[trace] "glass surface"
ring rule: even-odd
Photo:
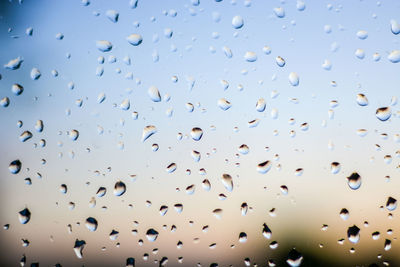
[[[134,0],[14,1],[1,0],[0,5],[0,121],[1,125],[0,188],[0,266],[90,266],[400,266],[400,223],[398,203],[400,199],[400,112],[397,104],[400,90],[400,0],[375,1],[259,0]]]

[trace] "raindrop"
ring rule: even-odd
[[[228,174],[223,174],[221,178],[221,181],[225,188],[230,192],[234,191],[233,190],[233,181],[232,177]]]
[[[152,228],[148,230],[147,229],[146,235],[147,239],[151,242],[157,241],[156,240],[158,236],[158,232]]]
[[[239,29],[243,27],[244,23],[244,21],[242,17],[238,15],[236,16],[234,16],[232,20],[232,25],[235,29]]]
[[[400,50],[393,50],[388,56],[388,60],[392,62],[392,63],[396,63],[400,62]]]
[[[216,209],[214,209],[212,213],[213,213],[213,214],[217,219],[221,219],[223,214],[223,210],[218,208]]]
[[[299,84],[299,77],[297,73],[293,72],[291,72],[288,77],[289,81],[292,86],[298,86]]]
[[[255,62],[257,59],[257,55],[256,53],[251,51],[247,51],[244,56],[244,59],[248,62]]]
[[[23,61],[24,61],[22,57],[17,57],[17,58],[10,60],[6,65],[5,63],[4,68],[8,69],[13,70],[19,69]]]
[[[247,240],[247,234],[245,232],[241,232],[239,235],[239,242],[241,243],[245,243]]]
[[[30,210],[26,208],[22,210],[21,210],[18,215],[19,220],[21,224],[26,224],[30,221],[31,215],[30,211],[28,211]]]
[[[33,136],[31,132],[29,131],[25,131],[20,135],[19,140],[22,142],[24,142],[28,140]]]
[[[394,211],[397,207],[397,200],[391,197],[388,197],[386,204],[386,208],[390,211]]]
[[[286,63],[284,59],[282,57],[278,56],[276,58],[276,62],[279,67],[284,67]]]
[[[166,169],[167,172],[170,173],[174,172],[177,168],[177,165],[174,163],[172,163],[168,165]]]
[[[241,147],[240,145],[238,149],[239,153],[240,153],[244,155],[248,154],[249,152],[249,148],[246,144],[242,144]]]
[[[99,196],[99,198],[104,196],[106,193],[106,188],[104,187],[100,187],[97,192],[96,194],[98,198]]]
[[[217,104],[219,108],[220,106],[220,108],[225,111],[232,107],[232,104],[227,100],[223,98],[222,98],[220,99],[219,99]]]
[[[67,192],[67,186],[65,184],[61,184],[63,185],[60,185],[59,191],[63,194],[66,194]]]
[[[364,40],[368,37],[368,35],[367,31],[363,30],[361,30],[356,33],[358,34],[356,34],[359,39]]]
[[[40,69],[34,68],[31,70],[30,76],[32,80],[38,80],[41,76],[41,74],[39,70]]]
[[[88,230],[93,232],[94,230],[95,232],[98,226],[98,223],[96,219],[92,217],[88,217],[85,224]]]
[[[118,22],[119,14],[117,11],[113,10],[107,10],[105,14],[109,20],[115,23]]]
[[[72,141],[76,141],[78,139],[79,135],[79,131],[75,130],[71,130],[69,133],[69,137]]]
[[[206,191],[210,191],[211,187],[210,181],[208,179],[204,179],[206,180],[203,180],[202,185],[203,189]]]
[[[339,172],[341,168],[341,166],[339,162],[332,162],[331,165],[331,172],[332,174],[336,174],[339,173]]]
[[[167,213],[168,209],[168,208],[169,207],[164,205],[160,207],[159,212],[161,216],[163,216]]]
[[[361,177],[357,172],[353,172],[349,177],[347,177],[349,187],[353,190],[356,190],[360,188],[361,184]]]
[[[140,45],[142,43],[143,39],[141,35],[139,34],[132,34],[125,38],[131,45],[136,46]]]
[[[203,134],[203,130],[200,128],[196,127],[191,130],[190,134],[193,140],[198,141],[202,138]]]
[[[357,96],[356,101],[358,105],[363,106],[367,106],[369,102],[368,101],[367,97],[363,94],[357,94]]]
[[[295,249],[293,248],[288,254],[288,256],[286,262],[292,267],[297,267],[301,265],[303,260],[303,258],[302,254]]]
[[[157,87],[153,86],[151,86],[148,90],[148,94],[150,98],[153,102],[160,102],[161,100],[161,96],[159,91]]]
[[[262,232],[263,236],[267,239],[270,239],[272,236],[272,232],[268,226],[264,223],[263,225],[263,229]]]
[[[114,188],[114,194],[115,196],[119,196],[123,195],[126,191],[126,185],[121,181],[119,181],[115,183]]]
[[[272,163],[268,160],[267,161],[260,163],[257,165],[257,171],[260,173],[264,174],[268,172],[271,168],[272,167]]]
[[[13,174],[17,174],[21,170],[22,164],[20,161],[21,160],[16,159],[18,160],[15,160],[10,163],[8,168],[11,173]]]
[[[346,208],[342,208],[344,209],[341,209],[340,213],[340,217],[344,220],[347,220],[349,217],[349,212]]]
[[[391,29],[392,33],[396,35],[400,33],[400,25],[397,21],[393,20],[391,20],[390,23],[391,25]]]
[[[87,243],[83,240],[80,240],[76,239],[75,243],[74,248],[73,248],[76,255],[80,260],[83,256],[83,250],[86,244]]]
[[[142,137],[141,141],[143,142],[145,141],[151,136],[157,132],[157,128],[156,127],[152,125],[149,125],[144,128],[142,133]]]
[[[275,12],[276,17],[280,18],[284,18],[285,16],[285,10],[281,7],[277,7],[279,8],[273,8],[274,14]]]
[[[381,121],[387,121],[391,116],[392,115],[390,107],[381,107],[376,110],[376,117]]]
[[[113,46],[112,46],[111,42],[110,42],[106,40],[98,40],[100,41],[96,41],[96,46],[99,51],[103,52],[107,52],[111,51]]]
[[[348,238],[350,242],[354,243],[358,243],[360,239],[360,230],[356,225],[352,225],[354,226],[348,228],[347,233]]]
[[[11,90],[13,94],[17,96],[22,94],[22,93],[24,90],[23,86],[19,84],[13,84]]]
[[[264,99],[262,98],[258,99],[258,100],[256,104],[256,109],[258,112],[262,112],[265,111],[266,105],[266,103]]]

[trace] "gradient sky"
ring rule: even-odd
[[[400,114],[392,98],[399,97],[400,65],[389,61],[387,57],[391,51],[400,49],[399,37],[390,31],[390,20],[400,21],[400,1],[306,1],[305,11],[296,10],[296,1],[224,1],[201,0],[197,7],[194,1],[139,0],[137,8],[130,8],[128,0],[119,1],[93,0],[86,7],[79,1],[5,1],[0,1],[0,38],[2,45],[0,62],[3,66],[20,55],[25,60],[18,70],[0,69],[0,98],[10,97],[10,106],[0,108],[2,154],[0,158],[0,224],[10,224],[9,230],[0,230],[1,266],[16,266],[24,253],[28,263],[38,262],[45,267],[60,263],[64,266],[125,266],[126,257],[135,257],[137,266],[153,265],[164,256],[169,258],[168,266],[207,266],[216,261],[222,266],[244,266],[244,258],[265,267],[269,258],[283,265],[289,252],[294,247],[304,255],[303,266],[349,266],[388,262],[393,266],[400,265],[399,242],[400,221],[397,208],[388,216],[389,211],[381,208],[389,196],[400,200],[399,155]],[[361,241],[353,245],[347,238],[347,228],[354,225],[360,227]],[[351,191],[346,180],[355,171],[363,177],[360,189]],[[392,112],[391,118],[383,123],[375,117],[376,108],[389,106]],[[83,259],[76,258],[73,249],[75,239],[86,240]],[[228,193],[219,179],[225,172],[233,176],[234,190]],[[26,207],[32,212],[31,220],[25,226],[18,222],[18,212]],[[155,125],[158,131],[145,142],[141,142],[143,127]],[[98,40],[109,40],[113,45],[111,52],[101,52],[95,47]],[[157,86],[163,101],[153,103],[148,94],[149,86]],[[120,180],[126,184],[127,192],[120,197],[113,195],[114,184]],[[89,232],[85,226],[86,217],[95,217],[99,223],[97,231]],[[7,166],[17,158],[23,163],[19,174],[11,174]],[[267,160],[272,161],[272,169],[266,174],[257,173],[257,165]],[[132,46],[125,38],[131,34],[141,34],[144,41],[138,46]],[[149,242],[144,235],[149,228],[155,228],[160,234],[155,242]],[[189,135],[194,126],[203,130],[201,141],[194,141]],[[355,102],[358,93],[365,94],[370,103],[362,108]],[[231,18],[239,14],[244,20],[243,28],[234,29]],[[274,232],[270,241],[261,235],[263,222]],[[299,86],[292,86],[287,78],[292,71],[300,76]],[[225,112],[216,104],[223,97],[233,105]],[[24,87],[24,92],[17,97],[10,89],[16,82]],[[330,162],[340,162],[342,168],[337,175],[330,172]],[[106,15],[107,9],[119,12],[118,22],[114,23]],[[257,112],[255,107],[259,98],[266,100],[266,111]],[[26,142],[19,141],[19,135],[27,129],[34,136]],[[248,50],[257,54],[256,62],[247,62],[243,57]],[[250,147],[249,155],[238,155],[238,147],[244,143]],[[338,214],[343,207],[350,211],[350,218],[344,222]],[[252,208],[245,217],[241,215],[240,206],[244,201]],[[38,68],[42,75],[37,81],[30,78],[31,68]],[[285,8],[285,18],[278,18],[272,10],[278,7]],[[38,134],[34,127],[37,120],[44,120],[44,131]],[[201,153],[201,162],[194,162],[190,154],[193,149]],[[107,187],[107,194],[100,199],[95,196],[100,186]],[[67,135],[73,129],[79,130],[79,138],[73,142]],[[130,99],[130,109],[126,111],[118,107],[124,99]],[[201,182],[208,178],[212,186],[209,192],[203,190]],[[121,233],[116,241],[110,240],[108,235],[114,229]],[[224,211],[219,221],[211,212],[218,207]],[[165,167],[176,162],[177,171],[168,174]],[[247,233],[248,242],[238,243],[240,232]],[[165,216],[160,216],[159,209],[163,204],[170,208]],[[185,188],[191,185],[196,187],[194,195],[185,194]],[[274,61],[280,55],[287,64],[281,68]],[[356,36],[361,29],[369,33],[364,41]],[[321,67],[325,59],[333,63],[330,71]],[[357,49],[365,50],[364,60],[354,56]],[[392,241],[392,249],[384,251],[385,238]],[[258,127],[248,128],[248,121],[259,119]],[[172,206],[183,203],[183,212],[179,215]],[[61,184],[67,184],[68,192],[64,195],[58,190]],[[371,234],[377,230],[381,233],[380,240],[372,240]],[[232,58],[225,57],[224,46],[232,49]],[[99,105],[97,98],[100,93],[105,93],[106,100]],[[268,248],[271,241],[280,243],[276,251]],[[30,240],[30,247],[21,247],[21,238]],[[357,135],[357,129],[368,129],[366,137]],[[282,195],[280,185],[289,187],[289,195]],[[300,126],[304,121],[310,125],[308,131],[301,131]],[[164,37],[165,28],[174,31],[171,38]],[[89,208],[91,197],[96,197],[97,207]],[[105,68],[101,78],[95,74],[98,67]],[[278,118],[273,119],[270,112],[276,108],[279,112]],[[384,155],[392,155],[391,164],[384,163]],[[194,112],[188,112],[185,103],[194,104]],[[229,81],[229,88],[225,91],[220,80]],[[294,176],[297,168],[305,170],[302,176]],[[26,36],[25,30],[33,27],[33,36]],[[381,60],[373,61],[373,53],[380,53]],[[35,146],[42,139],[46,140],[46,147]],[[276,208],[276,218],[268,214],[272,208]],[[174,114],[169,118],[165,113],[171,107]],[[71,200],[76,206],[73,211],[67,207]],[[160,145],[157,152],[151,151],[154,143]],[[268,55],[263,52],[264,45],[272,50]],[[32,185],[25,185],[26,177],[32,178]],[[183,248],[178,250],[175,243],[183,241]],[[204,225],[210,226],[208,233],[201,232]],[[126,56],[130,57],[131,65],[123,63]],[[329,225],[328,231],[320,231],[323,224]],[[103,65],[97,61],[102,55],[106,59]],[[76,105],[77,99],[84,100],[81,108]],[[144,252],[150,255],[147,262],[142,259]],[[52,77],[51,70],[58,70],[58,77]],[[171,76],[178,76],[178,83],[172,83]],[[339,102],[337,107],[329,106],[332,100]],[[62,40],[55,39],[58,33],[65,35]],[[72,224],[72,234],[67,231],[67,224]],[[177,227],[176,233],[169,232],[172,225]],[[177,258],[183,256],[183,264],[177,264]],[[336,242],[341,238],[346,239],[342,246]],[[116,58],[116,63],[108,63],[111,56]],[[24,122],[22,128],[17,127],[17,120]],[[224,200],[217,198],[222,193],[228,197]],[[333,110],[335,116],[329,119],[329,110]],[[202,167],[207,171],[205,175],[198,173]],[[138,112],[138,120],[133,119],[133,112]],[[328,149],[328,143],[334,143],[334,149]],[[293,125],[288,124],[290,118],[296,119]],[[133,229],[139,230],[137,235],[130,234]],[[290,136],[291,129],[297,133],[295,137]],[[125,78],[131,72],[133,80]],[[73,81],[74,89],[67,87]],[[184,136],[178,141],[178,132]]]

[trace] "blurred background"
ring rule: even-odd
[[[0,224],[0,266],[19,266],[21,260],[46,266],[127,266],[127,258],[133,257],[137,266],[210,266],[213,262],[223,266],[344,266],[400,266],[399,223],[397,201],[400,197],[400,115],[397,104],[400,90],[400,1],[384,1],[207,0],[134,0],[14,1],[1,0],[0,5],[1,74],[0,85],[0,139],[2,150],[0,157]],[[77,240],[85,242],[80,259],[79,246],[74,250]],[[88,217],[97,220],[96,230],[88,223]],[[99,193],[101,187],[107,189],[104,197]],[[193,128],[201,128],[201,136]],[[349,184],[349,176],[357,179]],[[293,258],[293,250],[301,253]]]

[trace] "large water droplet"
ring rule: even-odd
[[[387,121],[391,116],[392,115],[390,107],[381,107],[376,110],[376,117],[381,121]]]
[[[292,267],[297,267],[301,265],[303,260],[303,258],[302,254],[295,249],[293,248],[288,254],[288,256],[286,262]]]
[[[191,136],[193,140],[198,141],[202,138],[203,134],[203,130],[201,128],[195,127],[194,129],[193,127],[190,133]]]
[[[125,183],[121,182],[123,181],[119,181],[115,183],[114,188],[114,194],[115,196],[119,196],[123,195],[126,191],[126,187]]]
[[[17,58],[10,60],[6,65],[5,63],[4,68],[8,69],[13,70],[19,69],[23,61],[24,61],[22,57],[17,57]]]
[[[158,232],[152,228],[148,230],[147,229],[146,235],[147,239],[151,242],[153,242],[157,239],[158,235]]]
[[[390,19],[391,29],[392,33],[396,35],[400,33],[400,25],[397,21],[392,19],[391,21]]]
[[[361,184],[361,177],[357,172],[353,172],[349,177],[347,177],[348,182],[348,186],[353,190],[356,190],[360,188]]]
[[[85,224],[88,230],[91,231],[96,231],[97,227],[98,227],[98,223],[96,219],[92,217],[88,217],[86,220]]]
[[[268,172],[271,168],[272,167],[272,163],[268,160],[267,161],[260,163],[257,165],[257,171],[260,173],[264,174]]]
[[[153,102],[160,102],[161,100],[161,96],[159,91],[157,87],[153,86],[151,86],[148,90],[148,94],[150,98]]]
[[[31,132],[29,131],[25,131],[20,135],[19,140],[22,142],[24,142],[28,140],[33,136]]]
[[[221,181],[225,188],[230,192],[232,192],[233,188],[233,181],[232,177],[228,174],[223,174],[221,178]]]
[[[397,207],[397,200],[395,199],[396,198],[388,197],[386,204],[386,208],[390,211],[394,211]]]
[[[299,84],[299,77],[297,73],[293,72],[291,72],[288,77],[289,81],[292,86],[298,86]]]
[[[220,106],[220,108],[225,111],[232,107],[232,104],[227,100],[223,98],[222,98],[220,99],[219,99],[217,104],[219,108]]]
[[[347,233],[348,238],[350,242],[354,243],[358,243],[360,239],[360,230],[356,225],[352,225],[354,226],[348,228]]]
[[[112,43],[106,40],[98,40],[100,41],[96,41],[96,46],[99,51],[103,52],[107,52],[111,51],[113,46],[112,47]]]
[[[238,15],[236,16],[234,16],[232,20],[232,25],[235,29],[239,29],[243,27],[244,23],[244,21],[242,17]]]
[[[26,209],[21,210],[18,215],[19,220],[21,224],[25,224],[29,222],[31,217],[31,213],[30,213],[29,209],[25,208]]]
[[[86,244],[87,243],[83,240],[78,240],[77,238],[75,242],[74,248],[73,248],[75,253],[77,257],[77,258],[81,259],[83,256],[83,250]]]
[[[143,130],[142,134],[142,138],[141,140],[142,142],[146,141],[149,137],[156,133],[157,133],[157,129],[156,127],[152,125],[150,125],[146,126]]]
[[[20,160],[16,159],[18,160],[15,160],[10,163],[8,168],[11,173],[14,174],[18,174],[21,169],[22,164]]]
[[[388,60],[392,62],[392,63],[396,63],[400,62],[400,50],[393,50],[388,56]]]
[[[131,45],[136,46],[140,45],[142,43],[143,39],[141,35],[139,34],[132,34],[125,38]]]

